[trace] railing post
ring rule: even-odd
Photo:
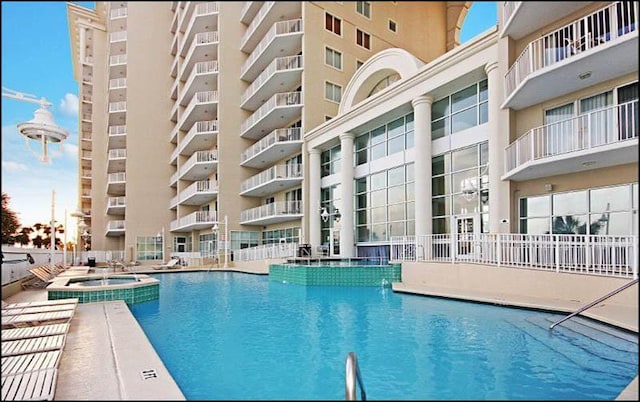
[[[638,279],[638,237],[634,237],[632,240],[634,241],[633,248],[633,258],[632,265],[633,279]]]
[[[555,237],[555,256],[556,272],[559,273],[560,269],[560,261],[559,255],[560,257],[559,242],[559,235],[556,234]]]
[[[502,249],[501,238],[502,236],[499,232],[496,236],[496,244],[497,262],[497,266],[500,267],[501,265],[502,255]]]
[[[456,259],[456,257],[455,259],[456,253],[457,237],[455,233],[452,233],[451,236],[451,248],[450,252],[451,258],[451,263],[454,264]]]

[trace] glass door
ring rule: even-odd
[[[456,239],[455,252],[457,258],[465,259],[466,258],[472,258],[475,254],[477,235],[479,232],[478,216],[474,214],[475,215],[461,215],[454,218],[454,232]]]

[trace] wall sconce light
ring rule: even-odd
[[[323,222],[327,222],[329,218],[329,214],[326,208],[322,206],[320,216]]]
[[[549,183],[546,183],[544,186],[545,191],[549,192],[553,191],[553,185]]]

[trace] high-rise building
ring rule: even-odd
[[[95,250],[122,250],[127,261],[167,259],[169,252],[215,254],[218,239],[232,250],[272,243],[306,241],[301,217],[312,212],[304,201],[303,168],[306,159],[303,152],[303,134],[336,115],[346,85],[360,66],[383,49],[402,47],[426,63],[457,46],[458,24],[467,7],[461,2],[96,2],[95,11],[69,3],[68,12],[75,75],[80,87],[80,112],[79,204],[88,227],[85,244]]]

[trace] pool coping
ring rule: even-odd
[[[94,274],[88,273],[85,275],[63,276],[59,276],[53,279],[52,283],[46,287],[46,291],[60,291],[67,292],[90,291],[96,291],[118,289],[125,289],[141,287],[154,283],[159,283],[158,279],[153,278],[146,274],[139,273],[125,274],[111,274],[107,275],[107,278],[138,278],[137,282],[99,286],[84,287],[80,286],[70,286],[70,284],[79,280],[77,279],[99,280],[105,277],[101,274]]]

